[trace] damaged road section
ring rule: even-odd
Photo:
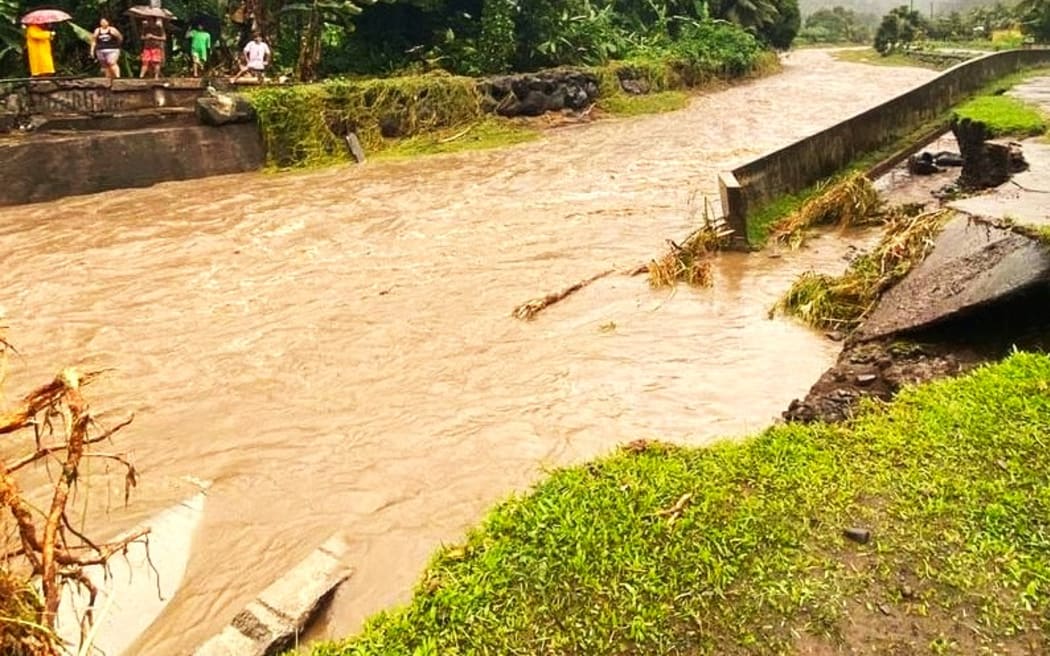
[[[790,421],[841,421],[851,417],[858,401],[866,397],[887,400],[905,385],[961,374],[983,363],[1004,358],[1013,348],[1043,350],[1050,347],[1050,202],[1043,189],[1050,189],[1050,145],[1030,139],[1023,144],[1033,168],[993,190],[949,204],[958,213],[934,239],[930,254],[884,294],[845,343],[838,361],[811,389],[805,399],[793,401],[783,417]]]

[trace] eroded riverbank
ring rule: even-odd
[[[767,321],[766,311],[797,273],[808,268],[838,271],[849,240],[826,238],[790,258],[725,254],[718,262],[713,290],[652,293],[640,279],[604,279],[527,325],[510,319],[510,310],[520,302],[613,266],[635,265],[662,251],[664,239],[688,233],[692,192],[714,194],[716,171],[833,123],[933,75],[920,69],[894,70],[835,62],[820,51],[791,53],[782,75],[697,98],[683,112],[553,131],[542,141],[504,150],[294,174],[236,176],[110,193],[5,211],[0,233],[7,322],[28,368],[15,372],[12,390],[79,358],[117,369],[99,393],[117,408],[135,409],[140,417],[123,439],[144,474],[129,510],[111,512],[114,531],[186,495],[185,474],[215,481],[184,585],[154,629],[139,643],[139,653],[181,653],[209,635],[259,589],[338,528],[348,531],[355,573],[329,613],[329,630],[339,636],[355,629],[363,616],[405,597],[427,557],[440,542],[456,540],[495,500],[534,481],[541,468],[596,456],[625,441],[648,436],[695,444],[761,427],[811,384],[834,358],[838,346],[788,321]]]

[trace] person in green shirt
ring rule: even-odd
[[[193,66],[193,77],[200,77],[207,62],[209,53],[211,46],[211,34],[203,28],[202,24],[199,23],[194,25],[189,33],[190,49]]]

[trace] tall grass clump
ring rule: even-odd
[[[815,328],[848,331],[854,329],[874,307],[883,292],[899,280],[928,255],[933,246],[935,237],[952,216],[951,210],[941,209],[912,216],[897,212],[888,219],[883,237],[873,250],[854,259],[841,277],[809,272],[802,274],[773,309],[770,314],[784,313],[796,317]]]
[[[367,151],[379,151],[391,144],[394,138],[410,137],[436,130],[465,125],[483,116],[475,79],[436,74],[359,81],[333,80],[311,85],[263,88],[251,92],[249,97],[257,112],[270,163],[282,167],[320,164],[347,159],[346,135],[354,132]]]
[[[812,227],[832,225],[842,227],[867,225],[883,221],[883,203],[871,182],[864,173],[856,172],[837,182],[826,183],[798,208],[773,225],[769,237],[776,243],[796,248],[803,242],[807,230]]]
[[[48,647],[54,644],[54,636],[36,621],[43,607],[40,598],[30,584],[21,580],[0,565],[0,653],[4,656],[35,656],[46,651]]]

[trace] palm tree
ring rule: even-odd
[[[1022,0],[1015,7],[1016,16],[1021,20],[1021,25],[1024,32],[1034,37],[1037,41],[1044,42],[1050,41],[1050,0]]]
[[[716,0],[712,4],[712,16],[734,22],[746,30],[757,33],[777,20],[779,14],[776,4],[771,0]]]

